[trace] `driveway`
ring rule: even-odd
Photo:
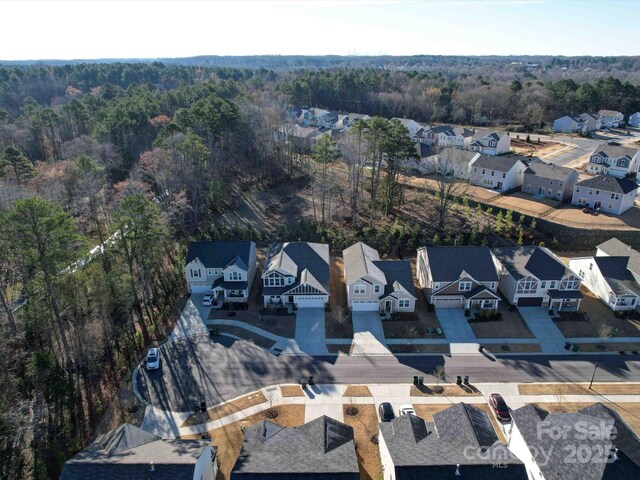
[[[354,336],[352,354],[359,355],[392,355],[386,345],[381,319],[378,311],[368,312],[352,312],[352,316]]]
[[[464,310],[451,308],[453,309],[436,309],[436,315],[449,343],[477,343],[476,337],[468,323],[468,319],[464,314]]]
[[[171,340],[209,332],[204,322],[207,318],[211,307],[206,307],[202,305],[202,299],[205,294],[192,294],[187,301],[180,317],[177,322],[176,326],[169,339]]]
[[[558,328],[548,314],[548,309],[543,307],[519,307],[519,312],[540,344],[543,352],[552,353],[563,352],[566,339]]]
[[[301,350],[310,355],[318,355],[327,354],[328,350],[325,343],[325,313],[324,308],[318,307],[311,307],[307,308],[298,308],[296,316],[296,323],[295,340]]]

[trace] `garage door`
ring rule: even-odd
[[[530,297],[528,298],[519,298],[517,304],[517,306],[527,307],[528,306],[541,306],[543,302],[543,297]]]
[[[462,300],[459,298],[434,298],[434,304],[435,308],[462,308]]]
[[[352,311],[379,311],[379,301],[352,301]]]
[[[211,284],[191,284],[191,292],[194,293],[207,293],[211,292]]]
[[[324,307],[326,299],[325,296],[298,296],[295,300],[298,307]]]

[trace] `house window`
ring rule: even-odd
[[[526,279],[522,280],[518,283],[517,292],[519,294],[530,294],[535,293],[538,287],[538,280]]]
[[[589,195],[593,195],[593,189],[589,189]]]
[[[398,302],[398,307],[401,308],[409,308],[410,304],[410,301],[407,299],[400,299]]]
[[[214,275],[214,269],[210,268],[208,268],[207,271],[207,275],[210,276]]]
[[[503,173],[502,176],[503,179],[507,178],[506,177],[506,173]]]
[[[554,281],[550,281],[549,286],[550,289],[555,289],[556,287],[556,282]]]
[[[562,181],[560,181],[559,183],[559,187],[560,185],[562,187],[564,182]]]
[[[540,287],[543,289],[547,288],[546,287],[546,281],[541,281]]]
[[[493,290],[497,289],[496,288],[496,284],[495,282],[491,282],[490,287]]]
[[[599,195],[600,193],[599,189],[598,191],[597,189],[595,192],[596,195]]]
[[[580,187],[575,187],[575,190],[578,194],[580,191]]]
[[[618,200],[620,197],[620,195],[616,193],[612,193],[611,195],[611,199],[616,200]]]
[[[527,184],[527,189],[531,189],[531,184]]]
[[[460,282],[459,285],[459,291],[467,291],[471,290],[471,287],[472,283],[470,282]]]
[[[358,284],[354,286],[354,294],[365,294],[366,290],[366,288],[364,285]]]
[[[267,281],[266,286],[283,286],[284,284],[284,280],[282,277],[278,276],[271,276],[266,279]]]
[[[608,206],[609,209],[612,209],[613,208],[613,204],[611,203],[609,203]]]
[[[241,276],[239,272],[233,271],[229,273],[229,280],[234,281],[240,280],[241,278]]]
[[[550,180],[550,185],[553,185],[553,180]]]
[[[376,293],[380,293],[381,289],[381,286],[376,284],[375,286],[374,284],[374,292]]]
[[[491,176],[494,176],[495,172],[493,169],[491,172]]]
[[[484,175],[486,171],[485,169],[482,169],[482,174]]]
[[[585,272],[581,269],[579,271],[579,275],[580,277],[584,277],[585,276]]]
[[[196,278],[200,278],[201,276],[200,270],[198,269],[191,269],[191,277]]]

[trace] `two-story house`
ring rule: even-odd
[[[567,310],[577,310],[583,297],[580,291],[581,280],[579,276],[547,248],[536,246],[522,246],[520,247],[509,247],[495,248],[491,250],[500,279],[498,287],[509,303],[518,307],[545,306],[550,309]]]
[[[212,293],[217,296],[218,301],[243,303],[248,300],[250,290],[256,270],[256,247],[253,241],[203,241],[203,242],[190,242],[186,258],[185,275],[189,293]]]
[[[597,251],[596,256],[618,256],[629,257],[627,268],[632,274],[636,282],[640,284],[640,252],[639,252],[623,242],[614,237],[597,246]]]
[[[431,127],[430,130],[434,137],[435,143],[441,148],[447,147],[468,148],[472,141],[473,135],[473,131],[470,130],[463,127],[454,127],[446,125],[442,126]],[[426,133],[427,138],[430,138],[428,129]]]
[[[610,214],[619,215],[633,207],[638,191],[638,184],[626,178],[618,178],[607,175],[600,175],[579,182],[574,186],[574,190],[572,198],[572,205],[580,207],[590,207]]]
[[[416,168],[422,173],[427,174],[437,173],[444,176],[457,178],[467,180],[470,178],[471,167],[474,161],[480,157],[481,153],[450,147],[446,147],[436,154],[421,158]]]
[[[365,114],[355,113],[349,113],[344,117],[343,121],[343,125],[346,129],[347,128],[351,127],[356,120],[367,121],[371,119],[370,115]]]
[[[528,167],[525,171],[521,191],[528,194],[550,198],[560,201],[570,198],[573,192],[573,188],[579,177],[578,172],[572,168],[568,168],[546,163],[537,158],[530,162]]]
[[[215,480],[218,471],[217,458],[217,448],[212,446],[210,440],[182,440],[178,439],[166,440],[125,422],[119,427],[97,437],[95,441],[67,461],[59,478],[61,480],[146,479],[169,480]]]
[[[337,112],[327,111],[323,111],[320,113],[316,114],[316,125],[318,128],[329,129],[334,129],[340,120],[340,116]]]
[[[267,255],[262,273],[263,289],[263,300],[265,306],[274,306],[279,305],[301,307],[324,307],[329,297],[329,246],[325,244],[305,242],[290,242],[271,246]]]
[[[614,127],[618,127],[624,120],[624,114],[620,112],[611,110],[601,110],[597,113],[602,117],[602,128],[608,127],[609,128]]]
[[[595,403],[572,413],[552,413],[535,404],[528,404],[511,412],[512,421],[507,430],[510,451],[523,462],[530,479],[541,480],[558,480],[562,479],[587,480],[604,480],[640,478],[640,440],[638,436],[615,409],[601,403]]]
[[[508,153],[510,149],[511,140],[509,135],[505,132],[500,132],[484,130],[479,130],[474,133],[469,147],[472,151],[476,151],[486,155],[500,155]]]
[[[636,175],[640,164],[640,149],[626,147],[614,145],[599,145],[591,155],[587,167],[587,173],[592,174],[605,174],[614,176],[619,178],[630,175]]]
[[[362,242],[358,242],[343,251],[344,273],[347,295],[348,307],[353,311],[383,311],[388,313],[399,312],[414,312],[416,296],[410,262],[402,260],[381,260],[377,251]]]
[[[564,116],[554,120],[553,125],[553,132],[560,133],[573,133],[582,132],[587,130],[586,121],[579,117],[569,116]]]
[[[497,288],[499,279],[491,253],[488,247],[483,247],[463,246],[465,247],[421,247],[417,253],[417,274],[419,285],[423,290],[428,301],[437,308],[460,308],[497,309],[500,298],[497,292]]]
[[[511,189],[519,187],[523,184],[524,173],[527,168],[526,157],[516,155],[490,156],[484,154],[474,160],[471,166],[471,173],[469,179],[470,183],[501,192],[505,192]]]
[[[640,127],[640,112],[635,112],[629,116],[628,122],[628,126],[629,125],[636,128]]]
[[[593,132],[598,131],[596,130],[601,130],[602,126],[602,118],[599,113],[586,112],[579,115],[579,117],[585,124],[586,131]]]

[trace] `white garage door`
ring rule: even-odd
[[[379,301],[355,301],[355,299],[352,303],[352,311],[379,311]]]
[[[462,304],[461,299],[457,298],[434,298],[434,304],[435,308],[461,308]]]
[[[324,307],[326,300],[326,296],[299,296],[295,298],[297,307]]]
[[[211,292],[211,284],[191,284],[191,292],[194,293],[207,293]]]

